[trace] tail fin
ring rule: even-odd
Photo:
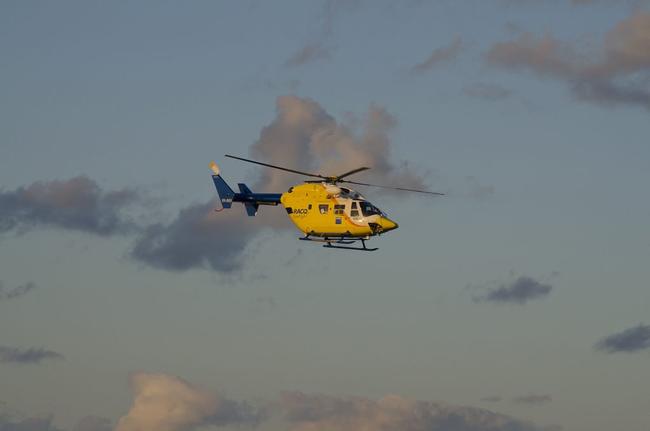
[[[210,167],[213,172],[212,178],[220,198],[223,208],[231,208],[233,202],[240,202],[244,204],[246,211],[249,216],[255,216],[260,205],[268,205],[275,206],[281,203],[281,194],[273,193],[254,193],[243,183],[237,184],[241,193],[235,193],[231,187],[227,184],[221,176],[219,168],[215,162],[211,162]]]
[[[235,193],[220,175],[220,171],[218,167],[213,160],[209,165],[214,174],[212,176],[213,180],[222,204],[224,208],[231,208],[233,200]]]

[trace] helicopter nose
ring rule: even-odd
[[[386,232],[398,228],[398,224],[395,222],[386,217],[382,217],[381,221],[381,225],[382,227],[384,232]]]

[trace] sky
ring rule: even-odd
[[[292,1],[3,1],[0,5],[0,431],[175,431],[243,429],[305,431],[647,431],[650,421],[650,230],[650,144],[650,3],[642,0]],[[372,168],[354,180],[441,191],[446,196],[432,197],[358,187],[359,191],[400,225],[398,229],[367,243],[380,249],[371,253],[327,249],[302,241],[281,208],[264,207],[252,218],[239,206],[220,212],[208,164],[215,159],[228,183],[246,182],[253,191],[281,193],[304,178],[224,158],[231,154],[331,176],[363,165]]]

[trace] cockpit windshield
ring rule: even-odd
[[[374,215],[380,215],[380,216],[384,215],[383,212],[369,202],[367,201],[362,201],[359,203],[363,214],[366,217]]]
[[[359,193],[357,191],[342,187],[340,187],[341,193],[340,191],[340,196],[344,198],[350,198],[358,200],[363,199],[365,198]]]

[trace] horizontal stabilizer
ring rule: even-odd
[[[275,193],[253,193],[248,186],[242,183],[238,183],[239,193],[235,193],[233,190],[220,175],[220,170],[215,162],[211,162],[209,166],[213,173],[212,178],[222,204],[223,208],[231,208],[233,202],[240,202],[244,204],[246,211],[249,216],[255,216],[260,205],[269,205],[274,206],[280,204],[281,194]]]
[[[255,216],[257,213],[259,206],[259,205],[254,203],[250,203],[246,202],[244,205],[248,216]]]

